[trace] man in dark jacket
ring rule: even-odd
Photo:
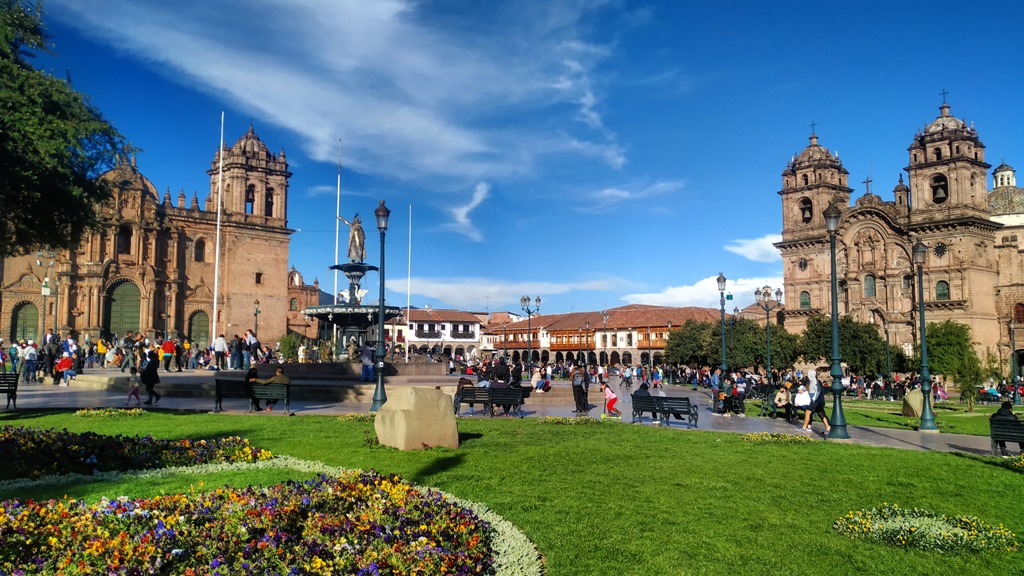
[[[1018,419],[1016,415],[1012,412],[1012,404],[1008,401],[1004,401],[998,410],[990,418],[990,420],[1017,421]],[[1002,456],[1008,457],[1009,453],[1006,446],[1005,441],[996,441]],[[1024,442],[1018,443],[1023,455],[1024,453]]]

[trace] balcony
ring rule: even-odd
[[[455,339],[473,340],[476,339],[476,333],[472,331],[453,331],[449,333],[449,338],[454,340]]]
[[[428,340],[433,339],[437,340],[441,339],[442,335],[441,331],[437,330],[415,330],[415,337],[418,339],[426,339]]]

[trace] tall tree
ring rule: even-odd
[[[84,233],[98,226],[96,208],[110,196],[110,190],[97,176],[114,165],[117,153],[129,149],[125,138],[103,118],[100,112],[66,82],[34,68],[30,62],[36,52],[49,53],[49,42],[43,26],[41,3],[31,3],[20,0],[0,0],[0,205],[9,208],[0,215],[0,257],[22,253],[41,246],[65,248],[77,245]]]
[[[851,371],[862,374],[870,374],[884,372],[885,362],[885,343],[874,325],[858,322],[848,316],[843,316],[839,320],[840,359],[845,362]],[[824,315],[817,315],[809,318],[800,346],[805,360],[812,362],[819,359],[827,363],[831,358],[831,318]]]

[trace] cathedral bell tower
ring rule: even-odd
[[[950,106],[943,101],[939,116],[921,132],[917,133],[908,149],[910,164],[904,169],[909,173],[910,201],[910,222],[915,223],[967,217],[988,219],[986,177],[989,164],[985,163],[985,148],[973,127],[950,115]]]
[[[220,167],[221,154],[223,154],[223,202],[225,215],[230,219],[277,227],[285,227],[287,218],[287,193],[288,179],[291,175],[283,149],[277,156],[270,152],[250,125],[247,133],[231,146],[220,151],[215,157],[208,172],[211,179],[211,198],[216,198]]]
[[[783,243],[822,237],[825,233],[825,223],[823,213],[829,204],[835,202],[842,208],[848,206],[851,190],[848,186],[848,172],[843,166],[839,158],[817,143],[819,138],[812,132],[809,145],[789,162],[782,174],[783,188],[778,193],[782,197],[783,219]]]

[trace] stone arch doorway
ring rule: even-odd
[[[195,345],[195,349],[205,349],[211,343],[210,332],[210,317],[203,311],[197,311],[190,316],[188,324],[188,339]]]
[[[108,288],[104,304],[104,314],[102,326],[103,337],[124,336],[128,330],[137,331],[143,328],[139,326],[141,291],[132,281],[123,280]]]
[[[625,365],[632,365],[633,361],[631,352],[624,352],[621,356],[622,363]]]
[[[620,364],[622,361],[618,352],[617,351],[613,351],[610,356],[610,362],[612,366]]]
[[[33,304],[28,302],[24,302],[15,306],[12,312],[11,324],[10,340],[14,342],[31,339],[38,340],[39,319],[39,313],[38,308]]]

